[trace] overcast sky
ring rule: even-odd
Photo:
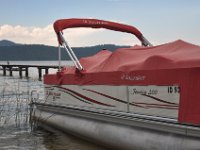
[[[11,40],[15,42],[29,44],[36,44],[57,45],[57,41],[55,33],[54,33],[52,24],[58,19],[65,18],[94,18],[115,21],[125,23],[137,27],[149,41],[155,45],[174,41],[180,39],[195,44],[200,45],[200,0],[125,0],[0,0],[0,40],[5,39]],[[131,45],[138,44],[139,42],[132,35],[105,30],[83,29],[67,29],[65,35],[71,46],[82,46],[99,44],[103,43],[107,43]]]

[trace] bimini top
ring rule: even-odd
[[[96,19],[78,18],[73,18],[69,19],[61,19],[54,22],[54,29],[58,37],[58,41],[59,41],[61,45],[63,43],[62,38],[61,38],[59,33],[63,31],[64,29],[73,28],[81,27],[90,28],[103,28],[116,31],[129,33],[135,35],[141,42],[145,42],[143,38],[144,38],[142,34],[137,28],[132,26],[119,23],[108,21]],[[145,44],[147,43],[142,43]]]
[[[157,46],[147,47],[140,46],[136,46],[129,48],[120,48],[113,52],[107,50],[103,50],[93,56],[79,59],[85,70],[86,73],[109,72],[113,72],[117,71],[128,72],[142,70],[155,70],[166,69],[187,68],[200,67],[200,46],[195,45],[185,42],[181,40],[178,40],[173,42]],[[75,69],[66,69],[64,73],[73,73]]]
[[[140,41],[143,46],[152,46],[152,45],[143,35],[138,29],[132,26],[114,22],[102,20],[94,19],[87,19],[73,18],[71,19],[62,19],[55,21],[54,25],[54,29],[57,35],[58,39],[59,47],[62,46],[64,47],[75,66],[79,71],[85,70],[85,69],[79,61],[71,48],[66,41],[63,35],[63,30],[69,28],[85,27],[88,28],[103,28],[116,31],[129,33],[135,35]]]

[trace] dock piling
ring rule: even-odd
[[[12,69],[11,65],[9,68],[10,76],[13,76]]]
[[[6,76],[6,66],[2,66],[3,70],[3,76]]]
[[[22,77],[22,69],[23,68],[19,67],[19,75],[21,79]]]
[[[43,79],[42,78],[42,69],[38,67],[38,70],[39,80]]]
[[[45,68],[45,74],[48,74],[49,70],[49,68]]]
[[[29,76],[28,67],[26,67],[25,70],[25,75],[28,79]]]

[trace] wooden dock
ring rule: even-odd
[[[8,71],[9,73],[10,74],[8,75],[13,76],[13,71],[15,71],[19,72],[19,75],[21,79],[23,76],[23,72],[25,72],[25,77],[27,77],[28,79],[29,75],[29,68],[37,68],[38,70],[38,79],[41,80],[42,78],[42,70],[45,70],[45,74],[48,74],[49,73],[49,69],[59,69],[59,66],[55,66],[49,65],[50,66],[34,65],[18,65],[10,64],[12,65],[6,64],[8,65],[4,64],[0,64],[0,70],[4,71],[3,72],[3,76],[6,76]]]

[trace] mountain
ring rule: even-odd
[[[0,42],[0,46],[12,46],[17,45],[17,44],[11,41],[7,40],[1,40]]]
[[[18,44],[10,45],[9,42],[8,42],[6,46],[0,46],[0,61],[13,61],[32,60],[57,60],[58,58],[58,48],[56,47],[51,46],[34,44],[35,45],[29,45]],[[109,44],[105,44],[107,45],[99,45],[87,47],[72,47],[72,48],[77,56],[78,58],[90,56],[95,54],[101,50],[103,49],[107,49],[111,51],[113,51],[116,49],[124,47],[130,47],[128,46],[120,46]],[[62,48],[61,51],[62,60],[70,60],[66,51]],[[10,43],[14,43],[15,42],[11,42],[10,40]],[[0,41],[1,44],[3,42],[1,41]]]

